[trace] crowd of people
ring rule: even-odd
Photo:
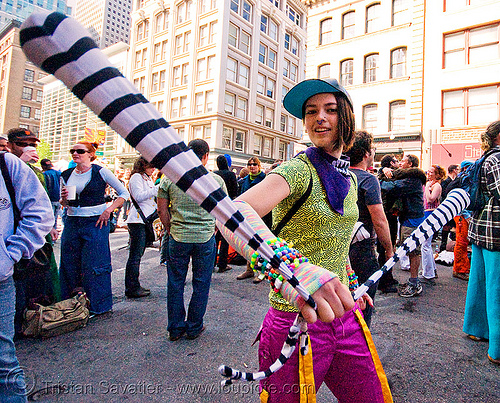
[[[500,121],[491,124],[481,138],[484,151],[494,151],[484,160],[480,184],[487,201],[482,211],[463,211],[443,227],[440,244],[435,252],[432,237],[408,254],[408,263],[401,259],[401,270],[409,270],[409,280],[400,285],[389,271],[356,303],[350,294],[393,256],[396,246],[404,241],[435,210],[453,188],[460,186],[461,177],[474,162],[466,160],[445,169],[435,164],[424,172],[416,155],[384,155],[377,173],[374,168],[375,151],[373,134],[355,130],[352,101],[346,90],[334,79],[314,79],[300,82],[284,97],[284,108],[303,122],[313,146],[287,161],[277,161],[266,171],[257,157],[251,157],[237,176],[231,169],[231,155],[220,155],[216,158],[217,170],[209,173],[231,199],[244,204],[270,228],[268,243],[284,238],[309,259],[308,272],[294,272],[319,304],[315,314],[289,291],[269,292],[270,307],[259,333],[259,364],[263,371],[281,356],[280,350],[299,309],[308,321],[316,390],[324,382],[341,402],[386,402],[393,401],[385,375],[370,343],[369,327],[373,318],[377,290],[407,298],[418,297],[424,290],[422,284],[433,286],[439,280],[435,260],[440,251],[454,252],[453,276],[469,282],[463,331],[474,341],[489,340],[488,359],[500,365],[500,287],[497,280],[500,261],[500,153]],[[197,339],[205,329],[204,320],[213,273],[231,270],[227,259],[231,241],[216,229],[216,220],[166,177],[159,178],[153,165],[140,156],[129,173],[111,170],[95,163],[97,144],[79,140],[71,149],[72,166],[60,173],[47,158],[40,161],[37,152],[38,136],[27,129],[10,129],[6,139],[0,137],[0,164],[2,168],[2,237],[4,244],[0,278],[1,329],[0,401],[26,401],[18,390],[15,399],[9,394],[14,387],[3,373],[23,373],[15,356],[14,337],[22,336],[23,311],[34,302],[46,304],[69,298],[83,288],[89,300],[91,316],[112,311],[110,228],[123,210],[122,220],[129,233],[129,252],[125,274],[125,296],[132,299],[148,297],[152,292],[140,284],[140,259],[156,234],[150,230],[157,217],[163,226],[158,262],[167,270],[167,308],[169,341]],[[300,383],[299,372],[304,370],[296,353],[274,377],[260,381],[261,402],[299,401],[299,397],[279,394],[285,383]],[[209,144],[198,138],[187,145],[206,167],[210,154]],[[254,271],[256,265],[248,263],[245,271],[237,276],[238,281],[251,278],[258,285],[268,273]],[[60,262],[56,262],[51,245],[58,239],[58,216],[63,222]],[[193,294],[185,310],[184,289],[191,260]],[[33,270],[33,254],[43,250],[43,269]],[[39,161],[42,170],[33,167]]]

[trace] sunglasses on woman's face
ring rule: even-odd
[[[88,152],[87,150],[81,149],[71,149],[69,150],[70,154],[72,154],[76,152],[78,154],[82,155]]]
[[[258,164],[256,163],[248,163],[247,166],[258,166]]]

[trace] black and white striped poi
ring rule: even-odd
[[[192,150],[188,149],[175,131],[156,109],[110,62],[90,37],[86,29],[73,19],[59,13],[40,12],[32,14],[21,26],[20,37],[22,49],[30,61],[63,82],[71,91],[99,117],[197,203],[221,222],[238,237],[260,253],[283,275],[311,307],[315,308],[316,304],[305,288],[300,285],[287,266],[279,260],[270,246],[265,243],[246,221],[244,217],[214,179],[208,173]]]
[[[356,300],[363,296],[373,284],[379,280],[383,274],[390,270],[404,256],[414,250],[437,231],[440,229],[455,216],[461,213],[470,203],[470,196],[465,190],[458,188],[449,192],[446,198],[433,213],[426,218],[423,223],[416,228],[412,233],[396,251],[394,255],[380,269],[370,276],[366,282],[358,287],[354,294],[354,299]]]

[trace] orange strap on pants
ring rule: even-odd
[[[456,273],[469,273],[470,269],[470,261],[468,257],[467,251],[468,247],[468,223],[466,219],[462,216],[455,216],[454,220],[456,224],[456,243],[454,249],[454,256],[453,271]]]

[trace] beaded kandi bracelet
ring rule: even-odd
[[[274,238],[266,241],[266,243],[273,249],[275,253],[288,267],[293,273],[295,268],[297,268],[300,264],[308,261],[308,259],[295,249],[289,247],[285,241],[279,238]],[[254,252],[250,261],[250,266],[254,271],[262,273],[266,276],[276,294],[280,294],[280,289],[283,283],[284,279],[271,265],[268,261],[260,257],[259,252]]]

